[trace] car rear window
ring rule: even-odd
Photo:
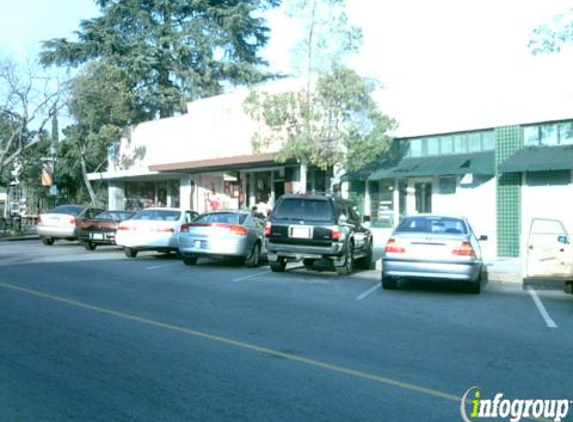
[[[467,234],[467,228],[465,222],[461,219],[449,217],[420,217],[407,217],[400,223],[396,230],[397,233],[410,232],[417,233],[440,234]]]
[[[130,218],[135,214],[131,212],[113,211],[107,211],[97,215],[96,218],[99,219],[117,221],[122,221]]]
[[[169,210],[142,210],[135,215],[132,219],[135,220],[147,220],[170,221],[175,221],[179,220],[181,214],[179,211]]]
[[[80,214],[80,213],[84,208],[84,207],[77,205],[63,205],[55,207],[52,213],[59,214],[66,214],[76,216]]]
[[[278,204],[273,212],[273,217],[277,219],[313,221],[330,221],[334,220],[334,215],[332,207],[329,201],[318,199],[285,198]]]
[[[247,215],[243,213],[232,213],[226,212],[224,213],[210,213],[201,215],[194,220],[194,222],[205,223],[215,223],[238,224],[243,224],[246,219]]]

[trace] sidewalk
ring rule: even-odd
[[[488,281],[492,282],[511,283],[523,284],[523,273],[521,259],[519,258],[494,258],[496,259],[486,261],[488,276]]]

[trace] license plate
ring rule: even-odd
[[[100,233],[90,233],[90,238],[93,240],[104,240],[104,235]]]
[[[290,238],[310,239],[312,236],[311,232],[311,228],[306,226],[291,226],[291,231]]]
[[[194,240],[194,248],[197,249],[201,249],[201,242],[200,240],[196,240],[195,242]]]

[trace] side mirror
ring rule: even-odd
[[[363,217],[363,221],[364,223],[371,222],[371,216],[367,215],[364,215]]]
[[[488,240],[488,236],[486,235],[481,235],[478,240],[481,241],[486,241]]]
[[[564,235],[559,235],[557,239],[558,242],[564,244],[568,244],[570,243],[569,238],[568,236]]]

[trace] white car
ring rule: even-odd
[[[199,214],[194,211],[175,208],[166,208],[164,207],[158,208],[153,207],[142,210],[135,214],[132,218],[121,223],[117,230],[115,242],[119,246],[123,246],[126,257],[135,258],[138,252],[146,250],[169,252],[173,251],[178,252],[178,236],[181,226],[192,221]]]

